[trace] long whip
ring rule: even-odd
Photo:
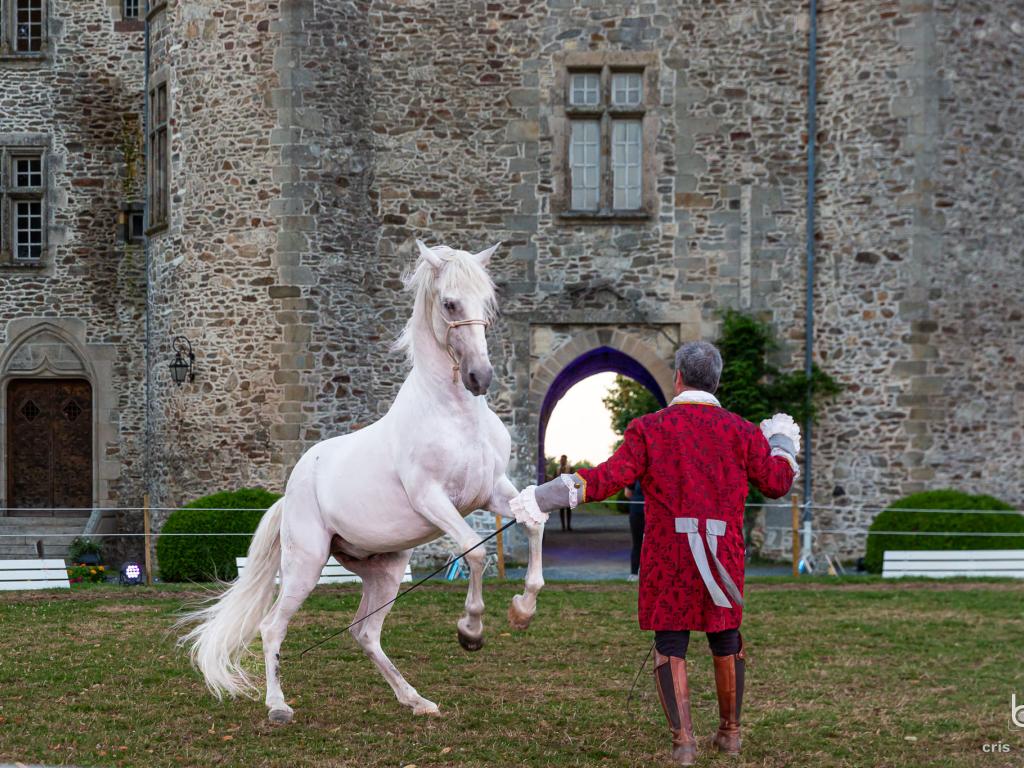
[[[400,592],[392,599],[343,628],[321,639],[301,652],[298,657],[301,658],[310,651],[321,646],[330,640],[357,625],[371,616],[391,606],[401,598],[418,588],[431,578],[448,568],[452,562],[458,561],[502,532],[516,524],[516,520],[513,519],[479,542],[418,581],[408,588]]]
[[[635,689],[640,676],[645,668],[648,661],[656,645],[652,642],[651,646],[648,651],[634,679],[627,698],[626,704],[627,708],[631,702],[633,695]]]

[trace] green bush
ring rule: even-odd
[[[237,577],[236,557],[246,556],[252,536],[167,536],[163,534],[196,533],[254,533],[265,511],[281,496],[261,489],[245,489],[216,493],[196,500],[172,513],[164,525],[157,541],[157,549],[160,577],[165,582],[198,582],[219,579],[228,581]]]
[[[882,571],[884,552],[888,550],[957,550],[980,549],[1024,549],[1024,516],[1020,515],[981,512],[961,513],[922,512],[900,511],[909,509],[946,510],[1013,510],[1013,507],[991,496],[969,494],[954,490],[938,490],[912,494],[899,500],[878,515],[869,528],[865,565],[868,571],[878,574]],[[882,531],[960,532],[1021,532],[1021,537],[1007,536],[870,535]]]

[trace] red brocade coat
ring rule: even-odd
[[[768,497],[777,498],[788,492],[794,479],[794,471],[784,458],[771,456],[769,444],[757,426],[722,408],[707,404],[679,403],[632,421],[625,433],[622,445],[611,458],[594,468],[577,470],[585,482],[585,501],[601,501],[640,479],[645,501],[645,530],[641,558],[639,592],[639,623],[643,630],[693,630],[713,632],[740,627],[743,608],[730,598],[731,607],[716,605],[699,571],[687,533],[679,533],[676,528],[694,526],[699,534],[695,546],[705,547],[705,558],[713,558],[708,550],[708,519],[725,522],[724,535],[716,536],[717,557],[742,595],[744,579],[743,509],[748,492],[748,479]],[[712,561],[709,570],[716,583],[725,587]],[[677,518],[697,518],[696,523],[677,524]],[[711,523],[713,533],[720,531],[721,523]]]

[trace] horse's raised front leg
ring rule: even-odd
[[[453,538],[461,552],[476,547],[464,557],[470,568],[469,587],[465,604],[465,612],[457,624],[460,645],[467,651],[477,651],[483,646],[483,626],[482,619],[484,608],[482,593],[485,549],[477,546],[483,540],[464,519],[440,487],[435,486],[419,494],[420,498],[414,501],[414,506],[419,513],[434,525]]]
[[[542,566],[542,543],[544,524],[524,524],[529,542],[529,554],[524,593],[513,597],[508,614],[511,625],[516,629],[526,629],[535,615],[537,595],[544,585]],[[509,508],[509,500],[519,494],[507,476],[503,476],[497,484],[488,509],[496,514],[507,517],[515,517]]]
[[[380,641],[383,624],[390,610],[390,605],[363,619],[368,614],[392,601],[398,593],[412,550],[375,555],[363,560],[355,560],[336,552],[336,556],[345,567],[360,576],[363,584],[362,600],[353,622],[358,622],[349,631],[392,688],[399,702],[411,708],[415,714],[440,714],[437,705],[419,695],[415,688],[409,684],[383,651]]]

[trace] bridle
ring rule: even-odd
[[[459,321],[445,320],[447,327],[445,335],[445,344],[446,350],[453,364],[453,383],[458,382],[458,375],[460,367],[460,361],[456,354],[455,350],[450,341],[450,335],[452,330],[458,327],[473,325],[481,325],[485,328],[489,327],[489,322],[482,319],[468,319]]]

